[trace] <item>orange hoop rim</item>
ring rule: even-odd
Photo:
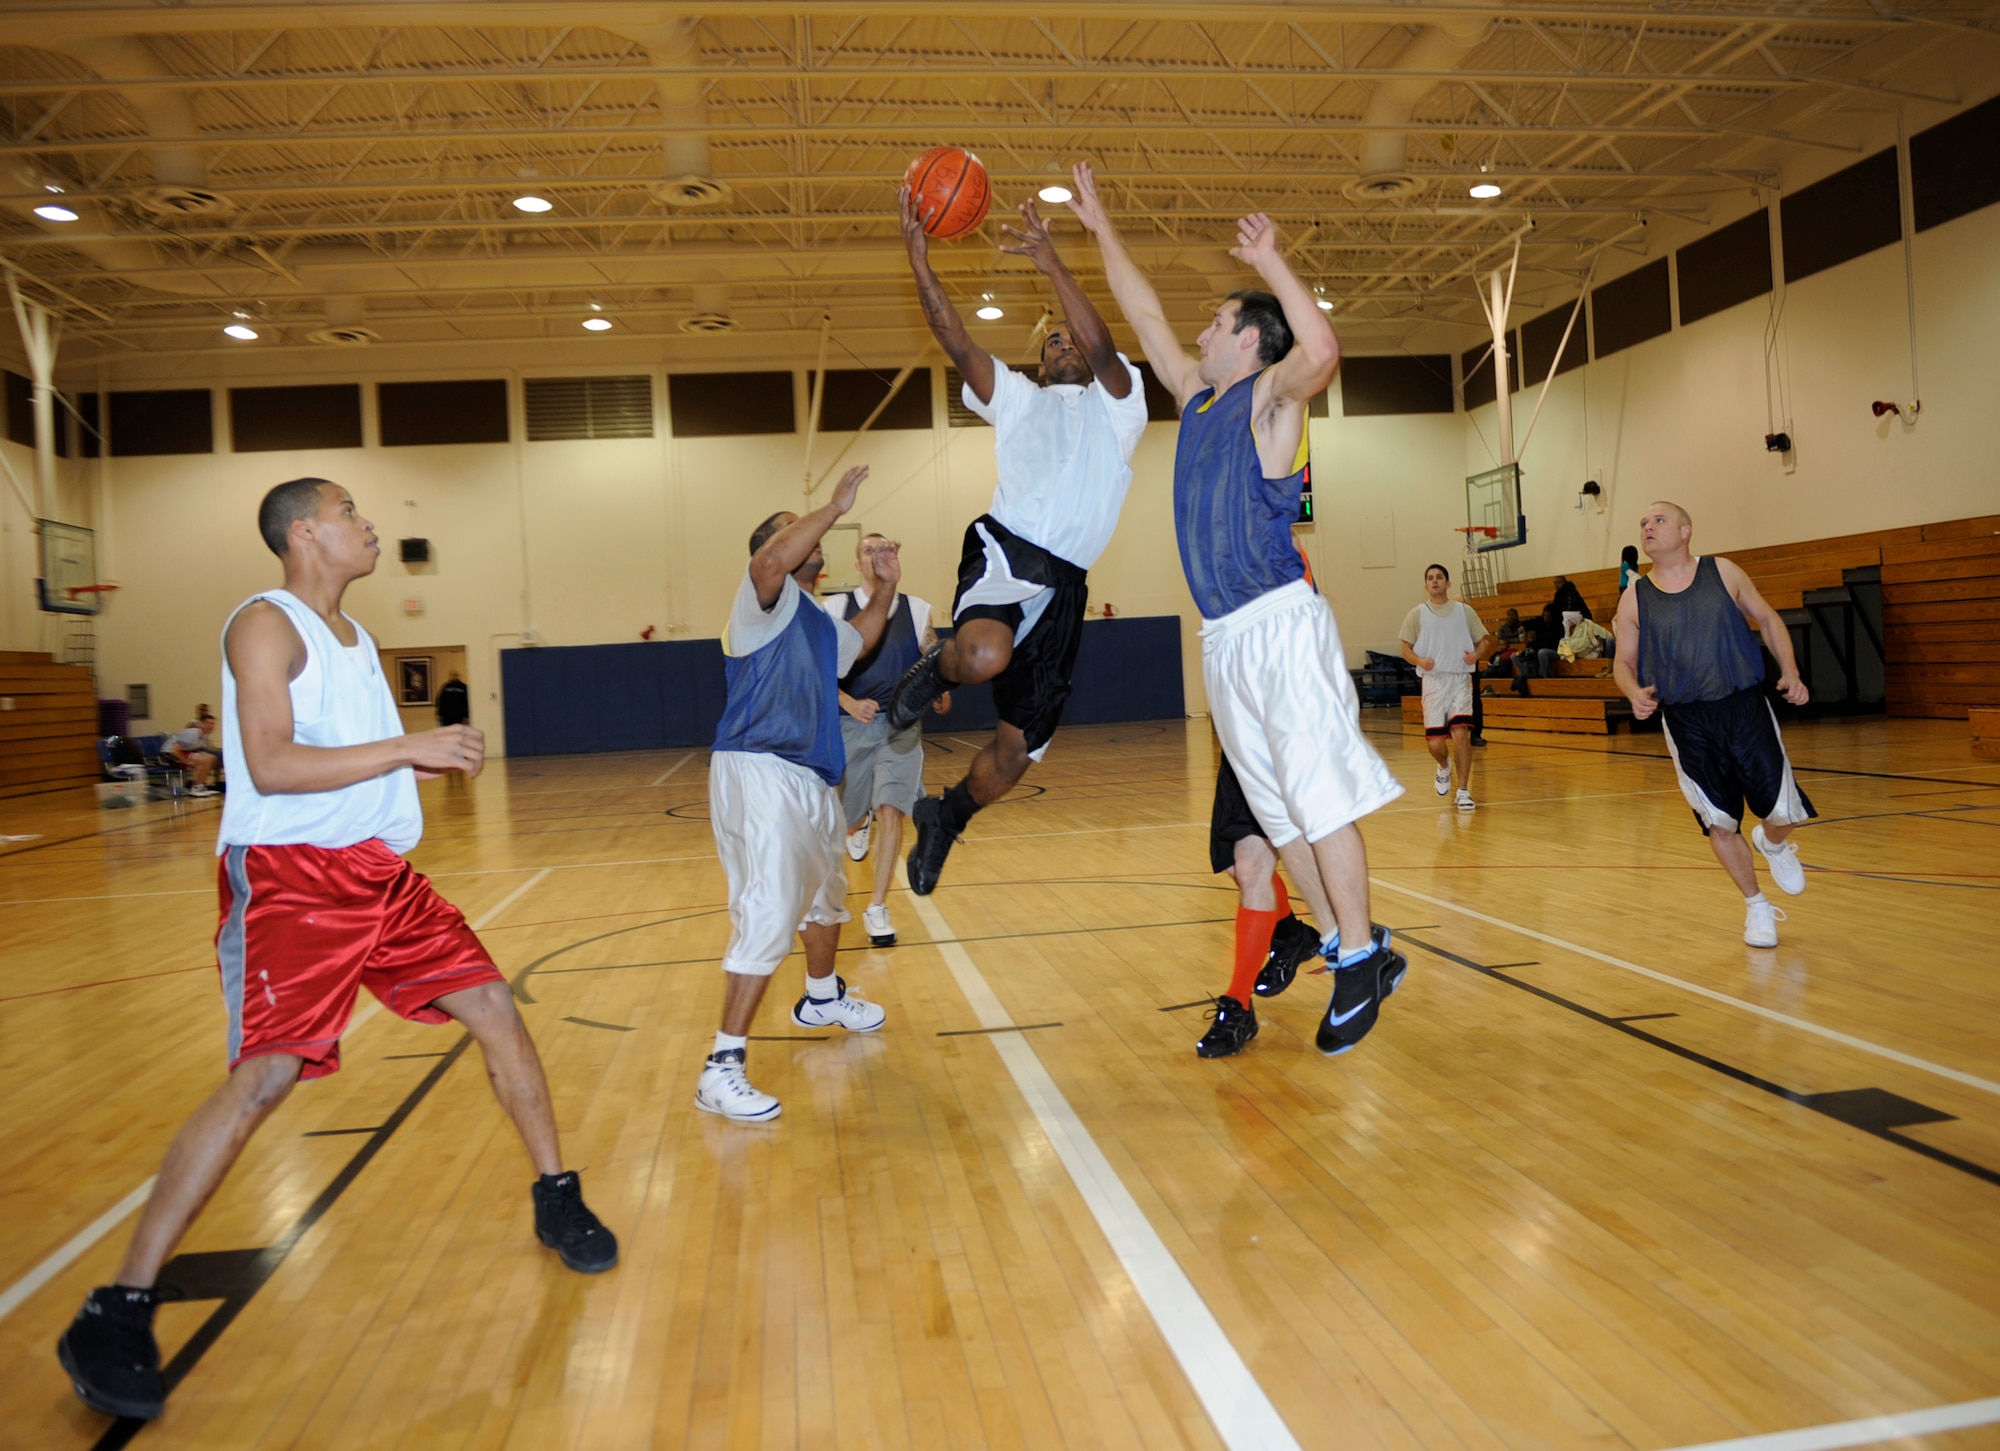
[[[93,585],[66,587],[65,591],[72,600],[81,595],[94,593],[103,594],[117,591],[122,587],[116,584],[91,584]]]
[[[1453,531],[1470,535],[1476,533],[1483,534],[1489,538],[1497,538],[1498,526],[1454,526]]]

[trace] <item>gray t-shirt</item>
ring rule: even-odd
[[[1436,610],[1426,601],[1414,607],[1406,617],[1400,636],[1420,656],[1433,659],[1435,664],[1429,674],[1469,674],[1474,668],[1463,660],[1466,653],[1474,650],[1487,631],[1477,614],[1462,601],[1449,601],[1443,610]]]

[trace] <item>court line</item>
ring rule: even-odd
[[[106,1211],[0,1295],[0,1322],[4,1320],[20,1305],[109,1233],[148,1198],[156,1182],[156,1176],[146,1180],[110,1209]]]
[[[1920,1435],[1928,1435],[2000,1422],[2000,1396],[1912,1411],[1680,1447],[1676,1451],[1828,1451]]]
[[[648,785],[648,790],[661,785],[696,757],[698,751],[685,756],[678,762],[664,771]]]
[[[156,1176],[150,1177],[0,1295],[0,1320],[112,1231],[147,1199],[156,1181]],[[552,868],[544,867],[512,891],[470,925],[476,932],[496,919],[551,874]],[[350,1020],[342,1039],[352,1034],[381,1011],[380,1001],[371,997]]]
[[[988,1037],[1084,1200],[1223,1440],[1234,1451],[1298,1451],[1298,1443],[1202,1298],[1047,1071],[1028,1039],[1019,1034],[996,1032]],[[1017,1027],[937,906],[926,896],[912,900],[959,988],[985,1029]]]
[[[2000,1083],[1862,1039],[1584,946],[1413,889],[1387,882],[1371,875],[1369,879],[1373,886],[1395,892],[1581,955],[1631,973],[1851,1047],[2000,1097]]]

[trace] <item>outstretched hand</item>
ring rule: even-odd
[[[1238,245],[1230,250],[1230,255],[1254,268],[1261,269],[1266,262],[1278,258],[1278,230],[1276,224],[1267,214],[1254,213],[1238,220]]]
[[[920,261],[927,258],[928,236],[924,229],[935,209],[926,209],[919,215],[911,187],[906,181],[898,188],[898,199],[900,223],[907,249],[912,259]]]
[[[1073,197],[1067,204],[1085,227],[1094,234],[1099,234],[1109,227],[1109,219],[1098,194],[1093,170],[1088,162],[1078,162],[1072,167]]]
[[[1022,202],[1018,209],[1022,222],[1022,228],[1002,224],[1001,231],[1008,237],[1015,239],[1021,245],[1011,246],[1003,241],[998,249],[1005,253],[1026,257],[1045,274],[1051,273],[1062,266],[1047,224],[1040,216],[1034,199]]]
[[[862,464],[852,467],[845,472],[833,491],[830,502],[837,516],[846,514],[852,509],[857,499],[859,485],[869,474],[869,465]]]
[[[889,541],[875,550],[872,555],[872,571],[879,582],[894,586],[901,580],[900,541]]]

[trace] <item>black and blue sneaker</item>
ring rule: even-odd
[[[1258,1033],[1258,1025],[1254,1009],[1225,994],[1215,999],[1211,1025],[1196,1045],[1197,1055],[1206,1058],[1231,1056],[1242,1051]]]
[[[105,1415],[143,1420],[158,1419],[163,1413],[167,1390],[161,1371],[161,1358],[153,1330],[154,1309],[164,1300],[177,1298],[175,1293],[110,1284],[93,1289],[57,1346],[59,1362],[69,1375],[76,1395],[90,1408]]]
[[[951,686],[943,674],[940,663],[942,645],[932,645],[892,687],[886,708],[891,730],[903,730],[917,721]]]
[[[1391,950],[1389,930],[1378,926],[1374,930],[1371,954],[1350,966],[1333,968],[1334,987],[1332,997],[1316,1033],[1316,1046],[1324,1056],[1336,1056],[1354,1048],[1376,1024],[1381,1002],[1398,988],[1407,972],[1407,959]]]

